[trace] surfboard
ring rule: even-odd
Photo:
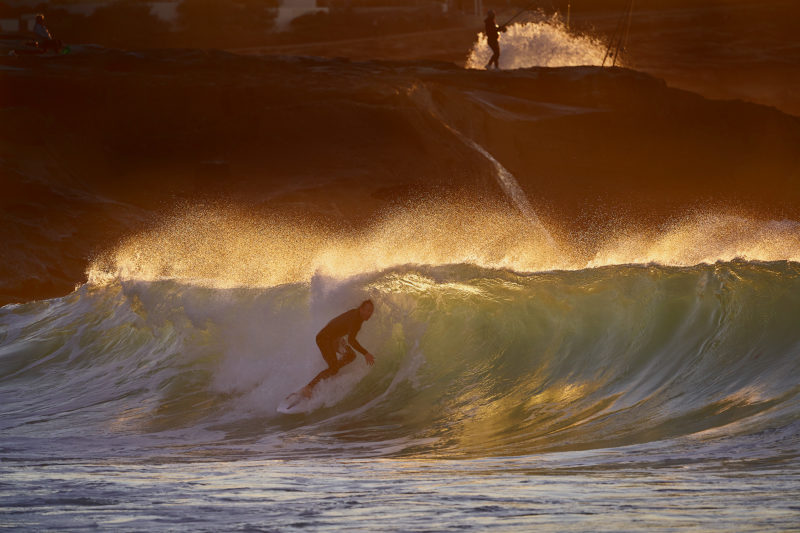
[[[309,403],[310,398],[307,398],[302,395],[302,388],[299,391],[289,394],[285,399],[281,401],[277,408],[277,412],[284,414],[294,414],[306,411]]]
[[[280,413],[285,414],[294,414],[309,411],[313,397],[317,393],[319,385],[312,392],[311,397],[307,397],[302,394],[304,387],[290,394],[283,400],[279,404],[276,410]],[[337,350],[337,358],[341,359],[348,350],[353,351],[344,338],[341,338]],[[332,376],[330,379],[336,378],[338,376]]]

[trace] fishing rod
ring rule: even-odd
[[[534,6],[535,7],[538,2],[533,2],[518,12],[516,14],[503,24],[502,23],[501,27],[505,27],[512,22],[522,14],[526,12],[531,10]]]
[[[567,12],[566,27],[569,31],[570,26],[571,10],[571,2],[568,2],[567,8]]]
[[[605,65],[606,61],[610,58],[612,59],[612,67],[615,66],[620,53],[625,50],[629,39],[632,15],[634,4],[634,0],[628,0],[625,11],[618,21],[617,25],[608,46],[601,66]]]

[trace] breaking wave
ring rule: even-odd
[[[340,231],[307,223],[280,224],[212,213],[185,215],[129,240],[93,265],[89,282],[64,298],[6,306],[0,310],[0,372],[4,434],[21,439],[44,434],[61,438],[122,439],[121,448],[139,449],[142,437],[181,447],[197,443],[234,446],[269,454],[351,453],[462,456],[484,456],[608,448],[685,438],[706,439],[771,431],[778,437],[798,419],[800,274],[797,224],[706,216],[684,220],[648,239],[644,234],[606,241],[606,248],[558,260],[523,216],[500,210],[451,212],[449,223],[434,210],[400,213],[347,240]],[[277,403],[323,369],[313,336],[331,318],[366,297],[376,301],[376,314],[364,326],[359,339],[379,357],[371,369],[360,359],[320,387],[308,413],[289,416],[276,414]]]

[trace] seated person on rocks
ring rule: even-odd
[[[44,15],[40,14],[36,16],[33,32],[35,35],[36,47],[43,52],[50,50],[57,52],[61,50],[63,43],[59,40],[53,39],[52,35],[46,25]]]

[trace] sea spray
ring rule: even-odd
[[[94,260],[86,273],[91,284],[101,284],[115,279],[160,280],[173,279],[192,284],[222,288],[243,287],[267,287],[296,282],[309,282],[317,273],[340,279],[410,263],[429,264],[470,263],[494,268],[549,269],[556,265],[566,268],[571,262],[553,255],[545,235],[513,207],[504,202],[455,200],[444,204],[432,201],[395,209],[360,228],[336,228],[320,222],[280,214],[257,216],[233,207],[181,209],[150,230],[132,236]]]
[[[231,207],[182,208],[149,230],[133,235],[94,259],[86,272],[90,286],[116,282],[174,280],[181,283],[218,288],[265,288],[290,283],[308,283],[316,277],[343,280],[409,264],[426,265],[470,264],[484,268],[531,272],[592,268],[625,264],[658,264],[683,267],[739,259],[751,261],[800,261],[800,224],[790,221],[757,220],[733,213],[702,211],[681,215],[657,227],[622,224],[572,236],[552,222],[547,223],[559,245],[556,253],[544,233],[514,206],[501,202],[453,200],[424,202],[394,209],[361,228],[336,228],[314,221],[278,214],[256,215]],[[325,282],[326,291],[333,291],[334,284]]]
[[[601,65],[605,54],[606,46],[598,39],[588,35],[573,34],[556,15],[549,19],[537,22],[517,23],[510,25],[505,33],[500,33],[500,45],[501,53],[499,61],[501,69],[514,69],[534,67],[559,67],[570,66]],[[472,47],[466,62],[466,68],[483,69],[492,55],[485,36],[482,32]]]

